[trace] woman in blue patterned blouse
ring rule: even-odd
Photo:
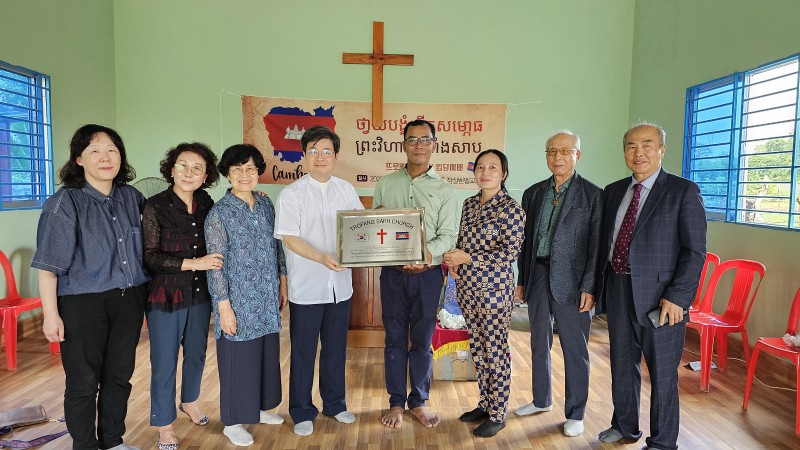
[[[212,208],[206,220],[205,230],[208,253],[218,253],[224,255],[223,269],[208,271],[208,283],[213,305],[218,366],[220,382],[220,400],[221,420],[225,426],[223,432],[236,446],[247,446],[254,442],[252,436],[242,425],[254,423],[281,424],[284,418],[267,412],[280,404],[281,398],[279,332],[281,328],[280,312],[288,301],[285,258],[280,242],[274,238],[275,210],[269,198],[252,194],[259,177],[266,170],[266,164],[259,150],[255,146],[242,144],[229,147],[220,158],[219,172],[229,180],[233,187]]]
[[[461,415],[461,422],[483,421],[473,432],[478,437],[492,437],[504,428],[508,402],[511,377],[511,363],[508,342],[508,328],[513,307],[514,279],[512,264],[517,259],[524,237],[525,214],[519,204],[507,194],[504,183],[508,175],[508,160],[502,152],[492,149],[480,153],[476,159],[474,173],[480,192],[464,201],[456,249],[444,253],[444,261],[448,266],[451,274],[457,281],[457,298],[469,330],[470,349],[476,365],[479,391],[478,407]]]

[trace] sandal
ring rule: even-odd
[[[160,434],[159,432],[158,437],[157,446],[158,450],[178,450],[179,448],[179,444],[177,443],[162,443],[160,440]]]
[[[195,423],[194,421],[189,413],[183,409],[183,405],[182,403],[178,405],[178,409],[185,414],[192,420],[194,424],[200,426],[204,426],[208,424],[210,419],[206,416],[202,416],[204,417]],[[170,450],[176,450],[174,449],[167,449]],[[163,450],[165,449],[160,449]]]

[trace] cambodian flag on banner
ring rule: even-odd
[[[408,240],[409,238],[409,232],[396,232],[396,240]]]
[[[299,162],[302,157],[301,138],[304,131],[316,125],[323,125],[334,131],[336,123],[333,113],[335,106],[325,109],[321,107],[314,108],[314,115],[298,107],[284,107],[278,106],[273,108],[262,118],[268,132],[269,140],[276,156],[280,153],[282,161]]]

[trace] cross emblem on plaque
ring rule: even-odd
[[[380,232],[376,233],[376,235],[380,236],[381,244],[384,244],[384,237],[388,234],[382,229],[381,228]]]
[[[368,64],[372,65],[372,126],[380,126],[383,122],[383,75],[384,65],[396,65],[411,66],[414,62],[414,56],[406,54],[384,54],[384,22],[373,22],[373,49],[372,53],[343,53],[342,60],[342,64]]]

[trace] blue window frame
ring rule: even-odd
[[[699,184],[705,203],[708,219],[752,225],[784,228],[800,230],[800,125],[800,79],[798,75],[799,54],[743,72],[739,72],[689,88],[687,92],[683,175]]]
[[[8,210],[41,208],[48,196],[52,194],[54,189],[50,108],[50,80],[48,76],[37,72],[0,61],[0,211]]]

